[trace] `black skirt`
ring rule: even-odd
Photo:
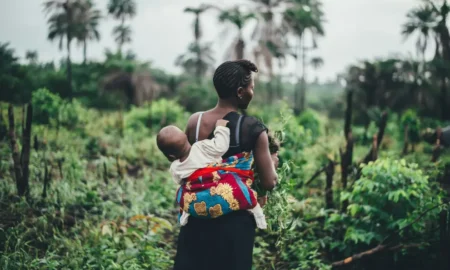
[[[255,237],[256,224],[252,215],[248,211],[242,210],[233,212],[215,219],[201,219],[190,216],[187,225],[181,227],[178,242],[174,270],[252,270],[252,256]]]

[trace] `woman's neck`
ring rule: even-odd
[[[230,100],[219,99],[217,104],[215,108],[214,108],[215,110],[225,112],[238,111],[238,106],[229,101]]]

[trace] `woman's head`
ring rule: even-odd
[[[252,72],[258,72],[256,65],[247,60],[236,60],[234,61],[228,61],[221,64],[214,73],[213,82],[220,99],[229,100],[237,105],[241,109],[246,109],[252,99],[254,84],[252,76]]]

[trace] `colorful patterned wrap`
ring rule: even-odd
[[[224,159],[221,163],[216,164],[212,164],[205,168],[200,169],[194,172],[191,176],[184,180],[184,184],[181,185],[177,192],[177,202],[180,207],[180,215],[184,211],[195,217],[202,218],[216,218],[233,211],[254,208],[257,204],[257,193],[250,188],[254,180],[253,172],[251,169],[253,162],[253,153],[244,152]]]

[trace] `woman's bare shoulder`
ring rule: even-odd
[[[186,127],[186,132],[191,129],[191,128],[196,126],[198,119],[198,118],[202,112],[197,112],[193,114],[189,117]]]

